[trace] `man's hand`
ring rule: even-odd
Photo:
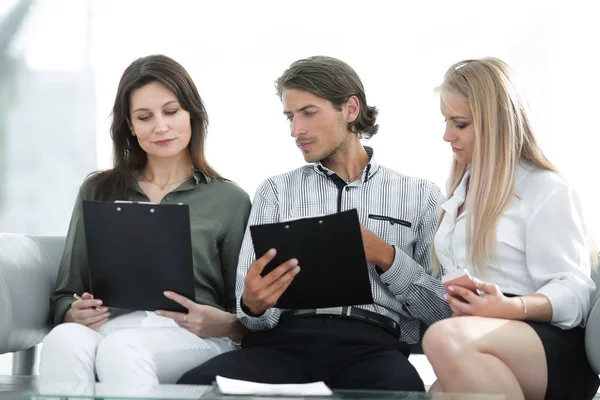
[[[280,297],[290,285],[294,278],[300,271],[297,259],[290,259],[277,267],[264,277],[261,274],[267,264],[276,256],[276,249],[271,249],[260,258],[254,261],[249,268],[245,280],[245,286],[241,301],[244,306],[250,310],[253,315],[261,315],[268,309],[274,306]]]
[[[394,247],[382,240],[374,233],[361,224],[361,231],[365,254],[368,262],[375,264],[384,271],[387,271],[391,266],[394,260],[395,255],[395,251]]]

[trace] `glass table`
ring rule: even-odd
[[[167,384],[134,387],[129,385],[121,385],[97,383],[93,385],[88,385],[73,383],[56,383],[44,386],[37,384],[29,390],[22,392],[20,396],[34,400],[46,399],[50,400],[65,399],[75,400],[98,399],[141,399],[194,400],[199,399],[206,400],[219,399],[260,400],[272,398],[279,400],[297,400],[301,399],[316,400],[332,400],[347,399],[368,400],[395,399],[418,400],[422,399],[457,400],[500,400],[506,398],[501,395],[421,393],[390,391],[338,390],[334,390],[332,396],[274,396],[270,397],[246,395],[242,396],[222,395],[215,386],[177,385],[165,385]]]

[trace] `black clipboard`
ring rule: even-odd
[[[320,308],[369,304],[373,304],[373,298],[358,216],[356,209],[321,217],[313,217],[278,223],[249,226],[257,259],[274,247],[277,251],[276,257],[263,269],[263,276],[290,258],[298,259],[301,271],[277,302],[276,307],[290,309]]]
[[[194,281],[189,207],[183,204],[175,205],[123,202],[104,202],[83,200],[84,223],[87,247],[91,290],[95,298],[102,299],[103,306],[139,310],[153,311],[159,309],[175,311],[186,311],[186,309],[163,295],[164,290],[170,290],[195,301]]]

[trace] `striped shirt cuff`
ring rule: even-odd
[[[381,279],[395,296],[404,293],[415,280],[419,272],[414,260],[396,246],[393,246],[395,250],[395,255],[393,263],[387,271],[380,275]]]
[[[262,315],[258,316],[253,316],[246,313],[245,308],[247,307],[243,307],[240,298],[237,305],[237,312],[238,320],[245,326],[252,331],[256,331],[265,330],[271,328],[269,321],[272,313],[273,313],[273,308],[267,309]]]

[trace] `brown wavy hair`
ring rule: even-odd
[[[183,109],[190,113],[191,131],[191,138],[188,148],[194,168],[213,178],[222,178],[207,162],[204,152],[208,118],[204,104],[193,81],[187,71],[176,61],[164,55],[151,55],[134,60],[125,70],[120,80],[117,91],[112,112],[111,136],[113,143],[114,160],[112,169],[97,173],[93,176],[97,183],[94,198],[105,200],[123,199],[131,196],[133,190],[132,183],[135,179],[136,173],[142,171],[147,162],[147,155],[131,132],[130,98],[133,91],[150,83],[157,82],[162,84],[174,93]]]

